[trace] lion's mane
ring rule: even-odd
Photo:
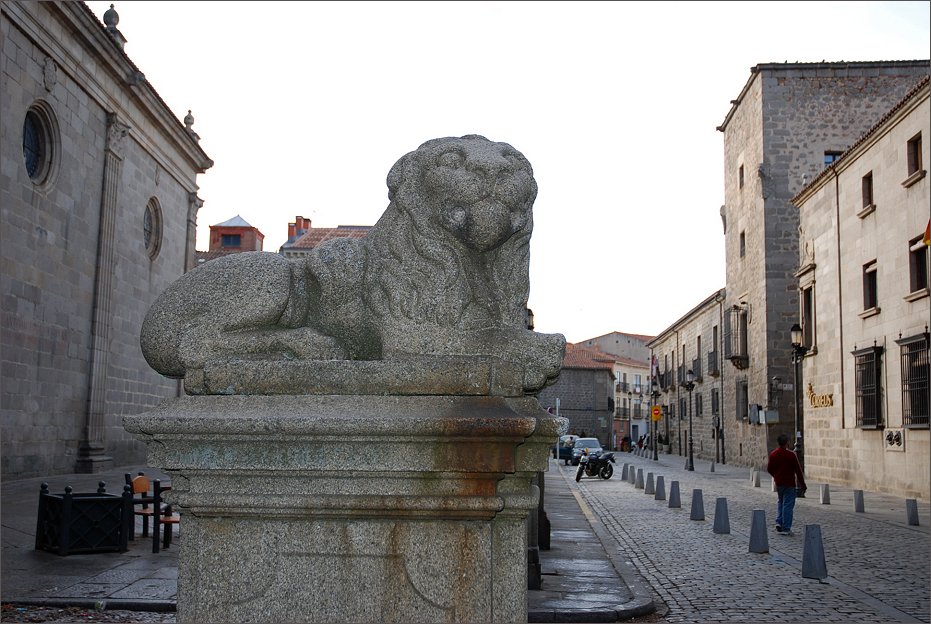
[[[489,141],[479,135],[468,135],[460,138],[450,137],[431,140],[399,159],[388,174],[389,206],[366,240],[369,247],[365,294],[367,307],[379,317],[402,317],[414,323],[427,323],[446,328],[481,329],[496,327],[522,327],[525,321],[525,308],[529,291],[529,242],[533,226],[531,208],[537,191],[529,162],[508,144],[497,144],[519,158],[520,165],[532,181],[532,194],[522,207],[522,226],[497,247],[478,254],[443,227],[439,214],[441,199],[426,189],[425,172],[435,165],[436,148],[451,143],[461,144],[467,149],[471,141]]]

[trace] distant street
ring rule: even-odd
[[[865,491],[863,513],[855,512],[852,490],[831,487],[829,505],[820,504],[820,484],[810,480],[807,497],[798,500],[792,537],[777,534],[774,529],[776,497],[768,474],[762,473],[759,488],[752,484],[749,468],[717,465],[712,473],[708,461],[695,459],[695,472],[684,471],[684,457],[660,454],[659,461],[616,452],[615,475],[608,481],[584,478],[579,484],[574,483],[575,467],[558,465],[551,458],[548,478],[567,478],[610,543],[636,568],[655,592],[654,600],[665,622],[930,622],[929,545],[931,518],[928,501],[918,501],[920,526],[908,526],[904,499]],[[662,475],[667,499],[672,481],[679,481],[681,508],[668,508],[668,500],[657,500],[621,477],[624,463],[647,474]],[[806,525],[820,525],[828,578],[821,580],[801,577]],[[752,511],[765,510],[769,553],[749,553]],[[717,497],[726,497],[730,534],[713,533]],[[705,520],[689,520],[694,488],[701,489]]]

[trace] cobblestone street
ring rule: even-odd
[[[695,460],[695,472],[684,471],[684,457],[660,454],[659,462],[618,452],[615,475],[611,480],[587,479],[574,483],[575,468],[550,463],[552,478],[566,477],[593,517],[652,587],[656,604],[668,622],[931,622],[929,593],[929,510],[927,502],[918,502],[920,526],[908,526],[904,499],[865,491],[865,512],[855,513],[852,490],[831,487],[831,504],[820,504],[819,483],[810,482],[807,497],[798,499],[792,537],[775,533],[774,524],[776,499],[768,474],[761,475],[761,488],[752,485],[749,468],[717,465],[712,473],[709,462]],[[828,577],[822,580],[801,577],[806,525],[820,525]],[[672,481],[679,481],[681,508],[668,508],[668,500],[659,500],[621,477],[624,463],[646,475],[663,476],[667,499]],[[756,509],[765,510],[769,553],[750,553],[751,517]],[[726,497],[730,534],[713,533],[716,498]],[[705,520],[690,520],[693,489],[701,489]]]

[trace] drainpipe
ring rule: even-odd
[[[677,411],[677,437],[678,455],[682,456],[683,453],[682,448],[681,423],[682,415]],[[676,338],[676,347],[673,363],[680,358],[679,330],[675,330]],[[681,400],[679,395],[681,391],[681,387],[678,382],[678,377],[676,380],[676,404],[677,408],[681,408]],[[680,366],[683,364],[680,360]],[[674,368],[678,371],[678,367]]]
[[[844,367],[843,363],[845,353],[844,342],[843,305],[842,286],[843,282],[842,273],[843,266],[841,262],[840,206],[839,197],[839,179],[836,168],[832,163],[831,170],[834,179],[835,201],[835,213],[837,268],[837,299],[839,328],[840,368],[840,397],[841,419],[841,429],[846,428],[845,389]],[[804,421],[800,417],[800,422]]]
[[[719,344],[714,345],[719,357],[719,363],[718,363],[720,375],[719,384],[719,395],[718,416],[719,420],[718,439],[715,444],[720,444],[720,458],[722,464],[726,464],[726,450],[724,424],[725,419],[724,398],[724,372],[726,367],[723,364],[723,305],[725,297],[719,292],[715,299],[719,307],[719,326],[722,330],[719,333]]]

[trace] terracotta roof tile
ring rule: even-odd
[[[566,352],[563,363],[563,368],[575,369],[598,370],[602,370],[614,371],[615,356],[604,353],[598,350],[584,347],[569,343],[566,347]]]
[[[335,228],[311,228],[299,238],[285,247],[307,249],[313,248],[326,241],[337,238],[364,238],[373,226],[349,226],[341,225]]]

